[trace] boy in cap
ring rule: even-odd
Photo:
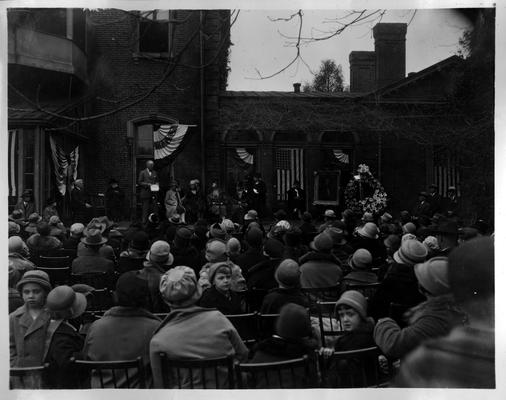
[[[215,308],[227,315],[239,314],[245,312],[241,297],[231,289],[232,267],[226,262],[219,262],[210,266],[208,274],[211,287],[207,288],[203,293],[199,303],[200,307]]]
[[[185,266],[177,266],[166,272],[162,277],[160,283],[160,292],[164,300],[172,310],[167,317],[156,331],[150,343],[150,358],[155,388],[163,388],[163,382],[160,352],[164,352],[169,359],[183,359],[192,360],[216,358],[231,356],[243,362],[247,357],[248,351],[236,330],[228,319],[218,310],[200,307],[196,305],[201,296],[201,289],[194,271],[190,268]],[[191,378],[195,388],[203,388],[204,384],[200,371],[196,370],[191,377],[186,371],[181,371],[180,378],[183,388],[189,388]],[[216,382],[214,373],[206,373],[205,388],[216,387]],[[226,386],[227,375],[218,370],[218,380],[223,383],[220,387]],[[177,388],[177,378],[174,371],[169,371],[174,388]]]

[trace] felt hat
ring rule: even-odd
[[[332,240],[333,244],[333,246],[337,246],[346,244],[347,242],[344,236],[344,232],[342,229],[335,227],[327,227],[323,232],[330,236]]]
[[[47,308],[52,312],[66,316],[63,318],[73,319],[83,314],[87,306],[87,301],[85,296],[81,293],[76,293],[70,286],[62,285],[56,287],[49,292],[46,301]]]
[[[414,265],[418,263],[424,262],[427,256],[428,252],[427,247],[417,240],[406,240],[402,242],[402,243],[400,248],[394,253],[393,257],[396,262],[400,264],[410,265]]]
[[[169,218],[169,222],[177,225],[182,223],[180,214],[176,213]]]
[[[231,274],[232,276],[232,267],[226,262],[218,262],[213,264],[209,267],[208,274],[208,279],[211,284],[213,284],[214,279],[217,272],[222,269],[222,268],[227,270],[230,276]]]
[[[324,213],[324,217],[329,218],[336,218],[336,214],[335,214],[334,210],[330,209],[326,209]]]
[[[23,285],[27,283],[34,283],[38,284],[44,288],[47,292],[51,291],[52,287],[50,281],[49,275],[45,272],[40,270],[32,270],[25,272],[23,276],[16,286],[16,289],[21,292]]]
[[[367,319],[367,301],[362,293],[355,290],[349,290],[344,292],[336,303],[335,309],[337,315],[338,306],[345,305],[354,309],[363,319]]]
[[[8,252],[11,253],[17,253],[21,255],[28,255],[29,253],[29,249],[25,242],[24,242],[20,236],[11,236],[8,240]]]
[[[392,215],[386,212],[380,217],[380,218],[382,222],[386,223],[390,222],[393,218]]]
[[[151,262],[157,263],[158,264],[170,266],[174,262],[174,258],[170,251],[170,246],[167,242],[162,240],[158,240],[151,245],[150,249],[146,255],[146,259]]]
[[[368,212],[364,212],[363,216],[362,217],[362,221],[365,222],[374,222],[374,217],[372,213]]]
[[[385,238],[383,242],[385,246],[385,247],[397,250],[399,247],[401,243],[401,240],[399,236],[394,234],[391,234]]]
[[[283,254],[284,249],[284,245],[278,240],[273,238],[269,238],[265,241],[264,246],[264,251],[269,257],[274,258],[281,258]]]
[[[80,293],[84,295],[85,297],[92,296],[93,292],[95,289],[95,288],[89,285],[80,283],[78,283],[71,286],[71,287],[76,293]]]
[[[403,234],[401,239],[401,243],[407,240],[418,240],[416,236],[417,235],[415,235],[411,233],[407,233]]]
[[[492,238],[488,237],[478,237],[465,242],[460,245],[450,252],[448,259],[449,279],[451,288],[457,302],[464,302],[487,298],[494,295],[494,286],[495,282],[494,271],[494,242]]]
[[[108,241],[108,239],[103,237],[100,230],[98,229],[89,229],[86,236],[82,238],[81,237],[81,242],[88,246],[100,246],[104,244]]]
[[[142,251],[146,251],[150,248],[149,241],[149,237],[147,233],[143,231],[136,231],[131,235],[130,239],[129,247],[133,249]]]
[[[332,250],[333,245],[333,241],[331,237],[331,236],[324,232],[323,232],[319,234],[318,234],[310,244],[310,248],[316,251],[323,251],[323,252]]]
[[[226,244],[223,240],[217,239],[210,239],[206,245],[205,256],[206,260],[212,263],[222,261],[226,261],[227,257],[226,250],[227,252]]]
[[[171,308],[181,308],[188,307],[198,302],[202,293],[202,289],[198,283],[196,275],[192,268],[185,266],[176,266],[165,273],[161,276],[159,288],[161,294],[163,298]]]
[[[416,227],[414,223],[410,222],[408,222],[402,226],[402,229],[403,233],[408,233],[415,234],[416,232]]]
[[[217,223],[216,223],[212,225],[211,226],[208,233],[207,232],[207,237],[211,238],[222,239],[220,240],[225,240],[227,236],[227,232]]]
[[[48,225],[56,225],[61,223],[61,222],[60,218],[56,215],[52,215],[54,216],[51,216],[48,223],[50,224]]]
[[[142,277],[139,273],[139,271],[128,271],[122,274],[121,274],[116,283],[115,290],[116,297],[119,304],[127,306],[129,305],[136,306],[147,303],[146,302],[150,295],[148,280]]]
[[[378,236],[379,231],[377,225],[372,222],[368,222],[356,231],[361,236],[367,238],[376,239],[380,236]]]
[[[434,257],[423,263],[417,264],[414,267],[415,274],[420,285],[433,296],[437,296],[446,294],[450,292],[450,288],[448,274],[448,257]]]
[[[80,236],[83,234],[85,226],[81,223],[75,223],[71,225],[70,230],[70,234],[75,237]]]
[[[346,219],[349,218],[353,217],[354,216],[354,212],[350,209],[345,209],[342,213],[342,217]]]
[[[432,236],[427,236],[423,241],[422,243],[426,246],[429,251],[436,251],[440,249],[438,241],[436,237]]]
[[[348,265],[355,270],[366,270],[371,268],[372,264],[372,256],[370,252],[366,249],[360,248],[355,251],[348,261]]]
[[[280,263],[275,272],[275,278],[277,282],[287,288],[293,288],[300,287],[300,269],[299,264],[295,261],[291,259],[285,259]]]
[[[244,216],[244,220],[254,220],[258,219],[258,214],[256,210],[252,209],[251,208]]]
[[[233,237],[229,239],[226,244],[227,252],[229,254],[237,254],[239,253],[241,249],[241,245],[239,240],[237,238]]]
[[[287,303],[281,308],[279,317],[276,322],[275,330],[278,335],[284,338],[293,339],[302,338],[312,336],[312,332],[310,318],[307,310],[303,306],[293,303]]]
[[[176,235],[175,237],[180,239],[188,241],[189,240],[192,238],[193,234],[192,230],[187,227],[179,227],[176,231]]]
[[[245,241],[251,246],[257,248],[261,246],[262,244],[263,239],[263,235],[261,230],[253,227],[254,228],[248,229],[248,230],[245,235]]]
[[[42,217],[37,213],[33,213],[28,216],[28,222],[33,223],[37,223],[41,221],[42,219]]]
[[[16,220],[21,219],[23,216],[23,211],[19,209],[16,209],[12,211],[12,212],[9,216],[9,218]]]
[[[281,220],[276,223],[275,227],[278,228],[278,227],[285,231],[291,228],[291,224],[287,221],[285,220]]]
[[[8,224],[8,234],[11,235],[19,233],[21,228],[20,227],[18,224],[12,221],[9,221]]]

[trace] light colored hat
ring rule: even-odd
[[[27,255],[29,252],[28,246],[26,244],[22,239],[20,236],[11,236],[8,240],[8,249],[9,253],[17,253],[23,255]]]
[[[310,244],[310,248],[317,251],[328,251],[332,249],[333,245],[333,241],[331,237],[331,236],[324,232],[318,234]]]
[[[227,249],[226,244],[224,241],[217,239],[213,239],[207,242],[205,253],[205,257],[207,261],[212,263],[222,261],[227,261],[227,254],[226,256]]]
[[[49,222],[50,225],[56,225],[60,223],[61,223],[61,222],[60,218],[56,215],[54,215],[50,217]]]
[[[71,225],[70,230],[70,234],[73,236],[80,236],[82,235],[85,228],[83,224],[81,223],[75,223]]]
[[[185,266],[176,266],[165,273],[161,276],[159,288],[161,295],[170,307],[175,308],[181,308],[188,307],[196,303],[201,298],[202,290],[198,282],[195,273],[192,268]]]
[[[406,240],[402,242],[402,243],[400,248],[394,253],[393,257],[396,262],[400,264],[413,265],[424,262],[426,257],[428,253],[427,247],[417,240]]]
[[[50,291],[47,297],[46,304],[49,310],[56,313],[65,315],[63,317],[69,319],[76,318],[82,314],[86,310],[87,304],[86,298],[84,294],[74,291],[71,287],[64,285],[56,287]]]
[[[448,273],[448,257],[434,257],[423,263],[414,265],[414,271],[420,285],[431,294],[435,296],[443,295],[451,292],[450,287]]]
[[[362,217],[362,221],[367,222],[374,222],[374,218],[373,214],[369,212],[365,212]]]
[[[357,232],[360,236],[373,239],[377,239],[379,237],[378,235],[379,231],[377,225],[372,222],[367,222],[366,224],[357,230]]]
[[[16,234],[20,232],[20,226],[16,223],[12,221],[9,221],[8,229],[8,233],[11,234]]]
[[[258,219],[258,214],[256,210],[252,209],[245,214],[244,219],[245,220],[254,220]]]
[[[198,184],[198,180],[194,179],[193,179],[191,180],[190,181],[190,185],[194,185]]]
[[[369,269],[372,264],[372,256],[370,252],[366,249],[361,248],[357,249],[349,259],[348,264],[352,269],[365,270]]]
[[[386,222],[384,223],[391,221],[393,217],[392,216],[392,215],[386,212],[380,217],[380,218],[382,222]]]
[[[416,227],[414,223],[410,222],[408,222],[402,226],[402,229],[403,233],[410,233],[415,234],[416,230]]]
[[[229,219],[223,219],[223,220],[220,224],[221,229],[226,232],[229,233],[234,232],[236,227],[235,226],[233,222]]]
[[[336,216],[335,211],[331,209],[327,209],[326,211],[325,209],[324,217],[331,218],[335,218]]]
[[[29,222],[34,223],[40,222],[42,219],[42,217],[37,213],[33,213],[29,215],[28,220]]]
[[[417,235],[415,235],[411,233],[407,233],[403,235],[401,239],[401,242],[403,242],[407,240],[418,240],[416,236]]]
[[[25,272],[21,280],[16,284],[16,289],[21,292],[23,286],[27,283],[34,283],[38,284],[44,288],[47,292],[51,291],[52,287],[50,281],[49,275],[45,272],[40,270],[32,270]]]
[[[432,236],[427,236],[423,241],[422,243],[428,248],[428,250],[436,251],[440,249],[438,241],[436,237]]]
[[[171,266],[174,261],[174,258],[170,251],[170,245],[166,241],[160,240],[154,242],[146,255],[147,260],[158,264]]]
[[[290,229],[291,225],[288,221],[284,220],[281,220],[277,222],[275,226],[276,227],[283,228],[281,229],[285,230],[285,231]]]
[[[240,242],[237,238],[233,237],[229,239],[226,244],[227,249],[227,253],[232,254],[238,254],[241,250],[241,246]]]
[[[335,309],[337,315],[337,310],[340,305],[346,305],[352,308],[359,313],[359,314],[363,319],[367,319],[367,301],[363,295],[363,294],[355,290],[349,290],[344,292],[336,303]]]

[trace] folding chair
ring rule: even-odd
[[[334,388],[346,388],[375,387],[384,386],[390,378],[389,371],[383,372],[379,362],[379,358],[382,354],[378,347],[367,348],[349,351],[335,352],[329,358],[319,355],[319,360],[320,370],[322,374],[322,386]]]
[[[104,272],[89,272],[85,273],[75,274],[76,273],[71,274],[71,279],[73,283],[80,283],[88,285],[96,289],[106,289],[104,288],[113,289],[112,283],[113,277],[112,279],[112,274]]]
[[[250,348],[257,342],[258,336],[258,322],[257,313],[248,313],[246,314],[225,315],[230,322],[234,325],[241,338],[248,348]]]
[[[161,352],[160,357],[164,388],[195,389],[235,389],[234,364],[233,356],[211,359],[183,360],[175,360],[169,359],[165,353]]]
[[[346,286],[346,290],[354,290],[358,291],[363,294],[366,299],[368,300],[372,298],[378,289],[381,284],[380,282],[375,282],[377,283],[359,284],[347,284]]]
[[[95,386],[94,383],[98,383],[100,388],[146,388],[146,373],[142,357],[138,357],[133,360],[101,361],[78,360],[72,357],[71,361],[78,367],[88,372],[91,379],[90,385],[83,385],[83,389]]]
[[[54,267],[48,268],[40,267],[35,268],[42,271],[47,273],[50,279],[50,281],[53,286],[64,285],[68,284],[70,280],[70,274],[71,270],[70,267],[60,267],[58,268]]]
[[[331,347],[329,344],[335,342],[335,337],[336,338],[344,333],[341,326],[340,321],[336,318],[335,313],[335,306],[336,302],[323,302],[319,301],[318,303],[317,301],[318,319],[320,331],[321,342],[323,347]],[[334,340],[329,340],[325,337],[333,337]]]
[[[310,368],[308,356],[304,356],[300,358],[283,361],[263,363],[236,363],[236,377],[239,390],[240,389],[271,388],[303,388],[316,387],[312,383],[310,377]]]
[[[257,324],[258,340],[259,341],[266,338],[268,338],[275,333],[275,328],[276,322],[280,314],[262,314],[258,313],[257,316],[258,326]]]
[[[38,258],[38,264],[36,264],[40,267],[47,268],[55,268],[70,267],[71,265],[71,261],[70,257],[66,256],[46,256],[40,255]]]
[[[10,368],[10,389],[43,389],[44,376],[47,371],[49,367],[48,363],[40,366],[30,367],[20,367]]]
[[[338,284],[333,286],[320,288],[302,288],[302,293],[305,294],[308,299],[312,304],[318,301],[337,301],[341,295],[342,289],[342,284]]]

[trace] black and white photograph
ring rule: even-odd
[[[0,4],[2,93],[2,208],[7,211],[8,321],[4,310],[4,355],[9,344],[9,366],[1,372],[8,398],[65,389],[69,396],[89,388],[99,395],[101,389],[210,389],[210,393],[241,396],[242,389],[374,389],[378,397],[394,388],[433,389],[490,389],[472,392],[474,397],[493,398],[501,386],[499,360],[504,338],[496,333],[496,280],[494,251],[498,181],[500,117],[498,76],[504,72],[495,66],[505,42],[497,32],[504,5],[466,1],[441,8],[432,3],[414,2],[383,8],[380,1],[336,4],[300,1],[278,7],[228,1],[218,5],[155,1],[68,3],[12,1]]]

